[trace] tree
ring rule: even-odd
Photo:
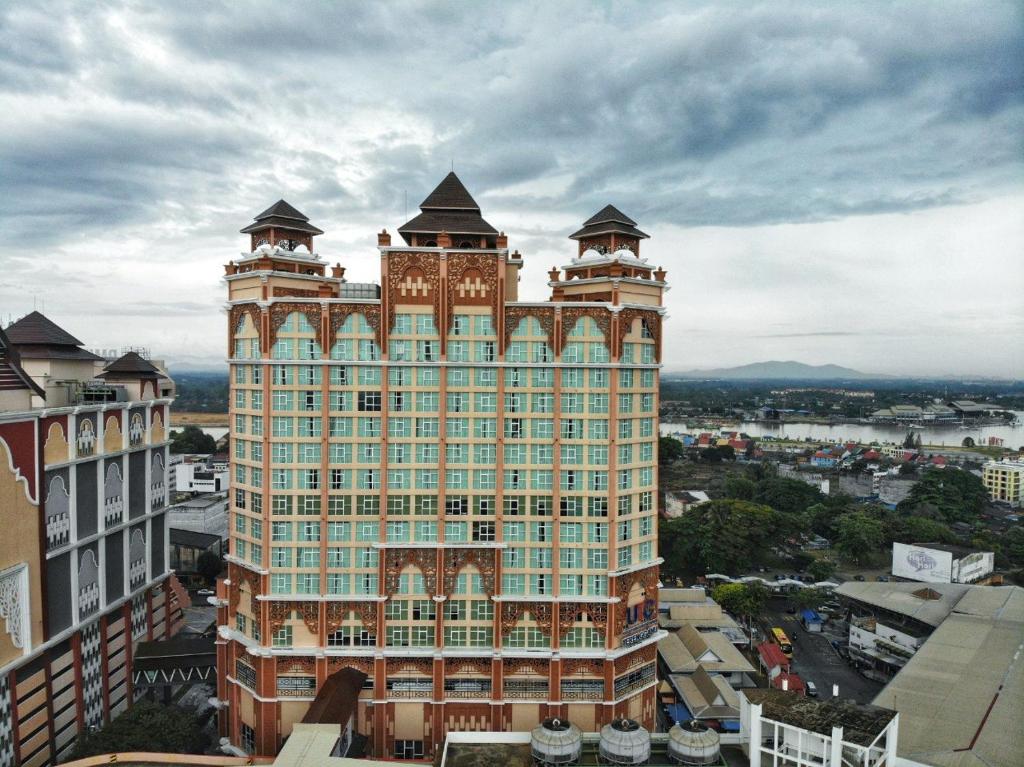
[[[724,496],[728,498],[748,501],[752,501],[757,488],[756,483],[750,479],[730,475],[725,480]]]
[[[897,510],[903,513],[914,514],[917,508],[926,504],[937,509],[943,520],[949,524],[960,521],[971,523],[978,519],[988,505],[988,492],[980,478],[966,471],[947,469],[932,469],[925,472],[919,481],[915,483],[907,497],[897,505]]]
[[[907,449],[912,449],[915,447],[915,443],[914,436],[913,432],[908,431],[905,438],[903,442],[903,447]]]
[[[753,501],[770,506],[780,512],[792,515],[801,514],[814,504],[824,500],[824,496],[815,488],[799,480],[787,478],[771,478],[759,483]]]
[[[976,444],[974,438],[967,436],[962,441],[962,447],[967,448],[974,448]]]
[[[885,532],[882,522],[865,511],[856,511],[845,515],[837,521],[837,537],[834,545],[838,551],[858,564],[869,559],[880,551],[885,541]]]
[[[816,582],[826,581],[834,575],[836,568],[836,563],[831,559],[818,559],[811,563],[808,567],[809,572]]]
[[[938,520],[922,516],[900,516],[895,523],[893,533],[893,540],[904,543],[923,543],[927,542],[940,543],[955,543],[956,537],[949,526]]]
[[[83,733],[71,753],[71,759],[76,759],[119,752],[161,752],[202,754],[209,740],[202,730],[202,724],[194,714],[179,708],[143,702],[138,702],[99,731]]]
[[[196,563],[197,572],[204,577],[208,584],[213,582],[221,572],[223,568],[223,562],[220,556],[211,551],[203,551],[199,556]]]
[[[671,577],[718,572],[734,574],[763,562],[773,546],[782,541],[783,532],[779,514],[769,507],[744,501],[722,499],[708,502],[689,509],[677,518],[668,520],[659,525],[659,549],[665,560],[662,569]]]
[[[197,425],[186,425],[182,431],[173,431],[171,435],[170,452],[175,454],[190,453],[208,454],[216,451],[216,440],[211,436],[203,432]]]
[[[816,609],[829,600],[830,595],[829,590],[809,587],[805,587],[797,590],[792,599],[796,606],[801,609]]]
[[[666,463],[684,458],[684,446],[682,442],[672,437],[666,436],[659,437],[658,452],[658,459],[659,463]]]
[[[732,615],[750,620],[754,619],[763,613],[769,596],[768,588],[756,581],[748,583],[726,583],[715,587],[712,591],[712,597],[721,607]]]

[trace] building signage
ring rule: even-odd
[[[991,574],[994,568],[994,552],[973,552],[956,561],[954,565],[954,578],[957,583],[973,583]]]
[[[948,552],[900,543],[893,543],[893,553],[892,574],[906,579],[925,582],[940,583],[952,583],[952,554]]]
[[[316,678],[311,676],[277,676],[277,695],[280,697],[314,697],[316,688]]]

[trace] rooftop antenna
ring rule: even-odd
[[[453,157],[450,162],[450,168],[453,173],[454,171],[454,162]]]

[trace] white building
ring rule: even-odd
[[[892,709],[827,700],[816,701],[792,692],[770,689],[741,690],[741,738],[749,754],[749,767],[775,767],[779,765],[819,765],[823,767],[896,767],[899,714]]]
[[[186,461],[177,464],[175,474],[175,489],[179,492],[206,493],[219,492],[226,492],[228,485],[229,472],[226,464],[216,464],[205,461]]]
[[[977,552],[959,547],[935,544],[917,545],[894,543],[892,555],[892,575],[910,580],[933,583],[978,583],[991,575],[994,569],[994,552]]]

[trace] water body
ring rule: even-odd
[[[770,437],[800,441],[807,439],[818,442],[842,443],[852,441],[864,444],[875,442],[880,443],[902,443],[908,431],[921,436],[922,444],[958,448],[966,437],[971,437],[978,446],[987,444],[989,437],[1002,438],[1005,447],[1015,449],[1024,445],[1024,412],[1016,412],[1018,425],[992,425],[963,428],[959,426],[927,426],[910,430],[905,426],[850,423],[823,424],[819,423],[772,423],[745,421],[721,424],[720,429],[742,431],[755,438]],[[664,435],[679,433],[698,434],[709,429],[687,428],[686,423],[662,422],[660,432]]]

